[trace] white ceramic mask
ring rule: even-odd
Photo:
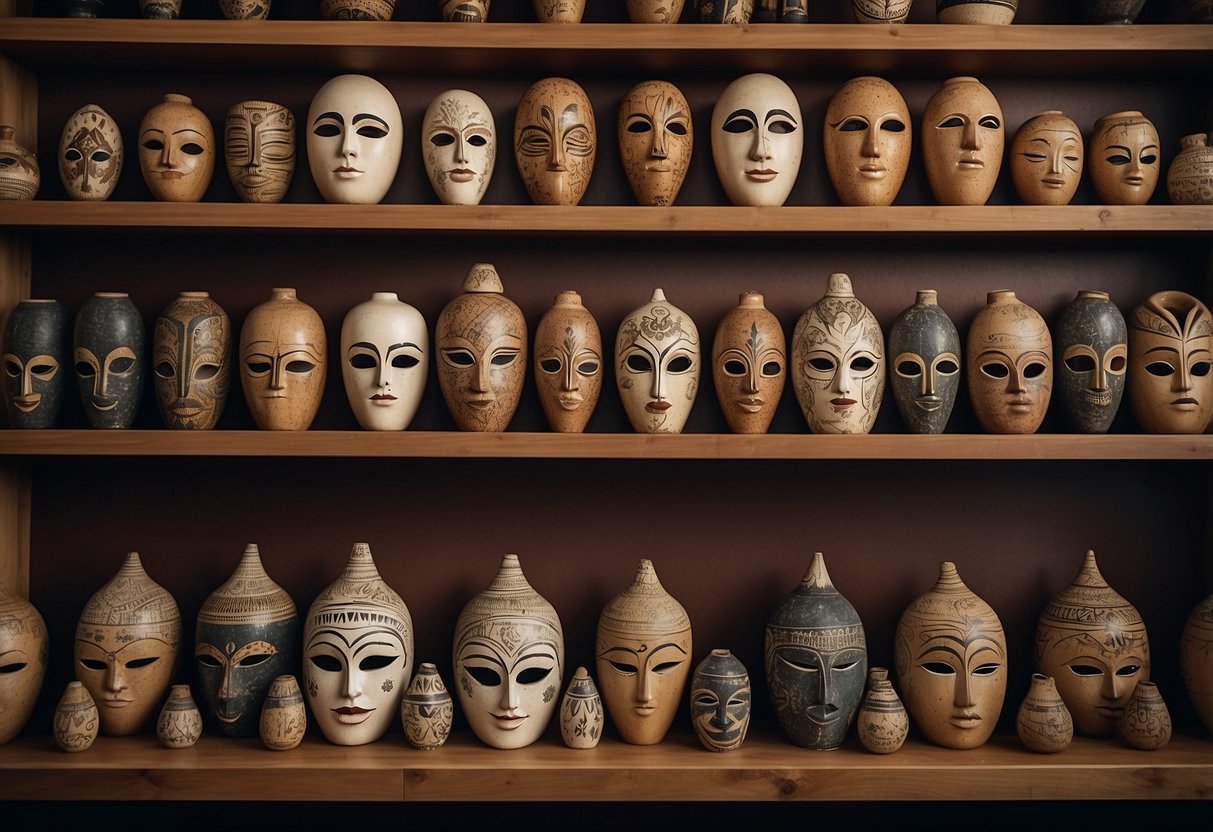
[[[697,391],[701,367],[699,333],[694,323],[685,312],[666,301],[663,291],[656,288],[650,301],[632,312],[621,324],[616,339],[616,381],[623,404],[634,430],[639,433],[680,433],[690,414]]]
[[[497,148],[495,122],[486,101],[468,90],[451,89],[440,93],[430,102],[423,119],[422,155],[429,180],[442,204],[475,205],[480,203],[492,177]]]
[[[64,186],[71,198],[81,200],[106,200],[112,194],[118,183],[124,159],[123,141],[117,124],[111,116],[98,105],[89,104],[76,111],[65,124],[59,147],[59,169]]]
[[[345,390],[354,414],[362,428],[368,430],[404,430],[417,412],[424,390],[429,362],[429,349],[426,322],[417,308],[400,301],[394,292],[375,292],[370,299],[352,308],[347,314],[342,325],[340,359]]]
[[[753,73],[737,79],[726,88],[714,106],[711,123],[711,146],[717,174],[731,202],[736,205],[779,206],[785,202],[795,183],[803,154],[804,132],[800,108],[796,96],[787,84],[775,76],[763,73]]]
[[[403,139],[403,122],[397,102],[390,91],[376,80],[364,75],[342,75],[334,78],[323,85],[312,100],[306,121],[308,162],[313,178],[325,201],[332,203],[378,204],[384,197],[394,181],[402,153]]]

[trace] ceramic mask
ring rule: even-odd
[[[80,200],[107,200],[118,184],[124,158],[123,142],[117,123],[104,109],[93,103],[76,110],[64,126],[59,145],[59,168],[62,182],[70,198]]]
[[[731,430],[736,433],[766,433],[780,401],[786,380],[786,344],[782,327],[777,318],[764,307],[762,294],[750,292],[740,295],[739,304],[722,318],[713,340],[712,353],[713,379],[721,409]]]
[[[521,178],[533,202],[544,205],[577,205],[585,194],[593,171],[597,148],[596,124],[591,103],[584,90],[568,78],[552,77],[535,82],[527,89],[517,107],[514,134],[515,156]]]
[[[1022,201],[1034,205],[1065,205],[1070,203],[1079,185],[1084,159],[1083,139],[1076,124],[1059,111],[1048,111],[1028,119],[1014,135],[1010,153],[1010,166],[1014,185]]]
[[[992,92],[975,78],[957,77],[948,80],[928,101],[922,115],[923,157],[929,182],[937,202],[946,205],[985,205],[995,187],[1001,166],[1005,141],[1003,113]]]
[[[683,95],[672,83],[664,81],[645,81],[631,88],[625,95],[619,108],[618,139],[623,169],[637,202],[643,205],[673,206],[686,176],[692,156],[694,137],[691,108]]]
[[[1164,291],[1152,295],[1132,312],[1129,322],[1128,386],[1134,412],[1145,431],[1152,433],[1196,434],[1204,432],[1213,413],[1213,376],[1209,373],[1213,358],[1213,320],[1207,307],[1193,296],[1178,291]]]
[[[76,377],[86,416],[91,426],[99,428],[126,428],[132,423],[142,397],[145,372],[145,336],[141,314],[126,293],[98,292],[84,304],[77,315],[74,332],[74,356]]]
[[[883,336],[878,321],[868,308],[854,296],[849,276],[834,273],[830,276],[826,295],[803,314],[795,327],[792,346],[792,374],[795,393],[810,428],[815,433],[870,433],[881,403],[885,381]]]
[[[174,429],[212,429],[218,421],[226,401],[230,380],[231,327],[228,315],[204,292],[184,292],[156,319],[153,352],[153,367],[156,393],[165,424]]]
[[[390,91],[382,84],[367,75],[340,75],[325,83],[313,98],[308,112],[306,145],[310,171],[320,193],[328,203],[375,204],[381,202],[394,182],[402,153],[404,128],[398,104]]]
[[[602,345],[600,331],[594,318],[582,304],[578,292],[566,291],[556,295],[554,304],[543,317],[536,329],[534,351],[536,386],[543,409],[553,430],[564,432],[582,432],[597,406],[602,384]]]
[[[429,363],[429,346],[426,322],[417,308],[398,300],[396,293],[375,292],[370,299],[352,308],[345,317],[341,331],[341,347],[342,375],[346,394],[359,425],[365,430],[405,430],[415,416],[424,391]]]
[[[985,316],[990,324],[978,327],[976,318],[968,333],[967,350],[971,362],[967,376],[970,398],[985,429],[991,432],[1033,434],[1039,427],[1046,413],[1051,396],[1053,377],[1053,346],[1050,332],[1043,318],[1030,307],[1016,299],[1014,292],[1001,290],[988,293],[988,306],[978,313],[978,318]],[[1008,306],[1011,311],[1001,312],[1001,306]]]
[[[429,104],[423,118],[422,153],[427,176],[441,203],[453,205],[479,205],[493,175],[497,146],[496,130],[492,113],[486,102],[476,94],[466,90],[452,89],[440,93]]]
[[[67,335],[69,315],[65,305],[55,300],[27,299],[17,304],[5,324],[3,350],[0,360],[3,366],[3,391],[11,427],[22,428],[53,427],[64,400],[70,372],[64,366],[68,361]]]
[[[637,433],[680,433],[689,417],[699,385],[700,365],[700,338],[695,324],[685,312],[667,301],[661,289],[656,289],[649,303],[633,311],[620,325],[616,342],[616,381],[623,404],[633,428]]]
[[[283,199],[292,180],[296,162],[295,117],[289,109],[268,101],[248,100],[233,105],[225,118],[224,151],[228,175],[241,201],[255,203],[277,203]]]
[[[1160,173],[1160,150],[1159,137],[1155,126],[1138,111],[1125,111],[1104,116],[1097,120],[1090,140],[1088,156],[1091,180],[1101,201],[1106,204],[1140,205],[1148,203],[1156,187]]]
[[[256,424],[262,429],[289,430],[306,430],[311,424],[320,406],[327,373],[327,343],[323,321],[313,308],[299,300],[293,288],[274,288],[269,300],[255,307],[245,318],[240,335],[240,377],[245,399]]]
[[[742,77],[729,84],[715,103],[711,121],[711,145],[717,176],[733,205],[780,206],[784,204],[797,179],[804,147],[804,131],[799,103],[791,88],[779,78],[765,73],[754,73]]]
[[[201,200],[210,183],[215,165],[216,145],[213,129],[205,114],[193,105],[189,96],[168,93],[163,102],[153,107],[144,115],[139,128],[139,162],[147,186],[158,201],[196,202]]]
[[[40,169],[35,155],[17,143],[14,138],[16,130],[10,125],[0,123],[0,200],[30,200],[35,197],[40,185]]]
[[[45,623],[40,614],[29,602],[13,594],[0,583],[0,745],[7,743],[19,734],[35,708],[48,664],[49,644]]]
[[[849,80],[833,95],[826,112],[823,133],[823,146],[827,169],[835,191],[844,205],[883,206],[891,205],[901,188],[907,172],[911,155],[912,135],[910,114],[904,98],[893,85],[881,78],[866,76]]]
[[[728,751],[740,747],[746,736],[751,714],[751,682],[745,667],[729,650],[715,650],[696,667],[690,686],[690,710],[692,725],[702,744],[712,751]]]
[[[922,290],[917,293],[917,303],[903,311],[890,329],[888,352],[890,359],[889,382],[904,420],[913,431],[919,433],[942,433],[952,412],[960,386],[961,350],[959,335],[953,323],[938,305],[936,291]]]
[[[1075,299],[1062,314],[1057,327],[1057,370],[1059,393],[1071,421],[1082,432],[1107,432],[1117,412],[1124,393],[1128,358],[1127,331],[1124,319],[1106,292],[1080,291]]]

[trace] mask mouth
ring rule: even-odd
[[[204,409],[203,404],[195,399],[180,399],[169,407],[170,412],[179,417],[184,418],[192,417],[200,414]]]
[[[333,174],[339,179],[353,179],[362,175],[363,171],[349,166],[339,166],[333,170]]]
[[[963,711],[954,715],[949,718],[949,723],[958,729],[969,730],[979,727],[983,721],[980,715],[971,711]]]
[[[857,403],[858,401],[843,397],[838,397],[840,398],[831,399],[830,402],[831,407],[838,413],[844,413],[847,411]]]
[[[1144,182],[1144,177],[1137,175],[1127,175],[1121,181],[1126,185],[1133,187],[1140,187]]]
[[[978,172],[984,169],[985,166],[984,161],[972,154],[964,154],[958,162],[958,166],[961,171],[969,171]]]
[[[1033,408],[1033,404],[1031,400],[1021,396],[1015,396],[1007,404],[1008,410],[1014,413],[1021,414],[1030,412]]]
[[[558,397],[558,402],[563,409],[571,411],[578,409],[584,403],[584,397],[575,391],[562,392]]]
[[[506,730],[514,730],[518,728],[529,719],[529,715],[512,712],[501,714],[492,714],[499,728]]]
[[[764,400],[760,397],[756,396],[748,396],[738,399],[737,404],[744,411],[750,413],[756,413],[760,411],[765,404]]]
[[[1124,709],[1122,707],[1110,705],[1097,705],[1094,710],[1105,717],[1119,719],[1123,714]]]
[[[651,716],[657,712],[657,706],[652,704],[642,704],[634,706],[634,710],[640,717],[647,717]]]
[[[449,171],[448,175],[452,182],[459,183],[467,183],[473,181],[476,175],[475,171],[465,168],[457,168]]]
[[[152,171],[162,179],[172,181],[178,180],[184,177],[187,173],[182,171],[173,169],[165,169]]]
[[[916,406],[925,411],[932,412],[939,409],[943,405],[943,401],[941,397],[933,395],[925,395],[914,398],[914,402]]]
[[[1199,402],[1194,397],[1181,397],[1172,401],[1171,405],[1177,409],[1184,411],[1194,410],[1199,406]]]
[[[366,709],[355,706],[343,706],[331,710],[339,723],[351,725],[355,725],[363,723],[374,713],[374,709]]]
[[[657,173],[667,173],[672,171],[672,167],[667,161],[661,160],[663,161],[650,162],[646,164],[644,169],[646,172]]]
[[[764,183],[772,181],[779,175],[778,171],[762,168],[764,169],[753,169],[745,171],[745,176],[749,179],[756,182]]]
[[[111,697],[103,697],[101,701],[102,706],[111,709],[122,709],[133,703],[132,699],[120,697],[116,695]]]
[[[648,402],[645,406],[645,410],[651,413],[658,414],[662,414],[669,410],[672,406],[671,403],[663,400],[656,400]]]
[[[32,394],[15,397],[12,402],[17,409],[24,413],[28,413],[34,410],[41,402],[42,395],[38,393],[30,393]]]
[[[495,396],[473,396],[465,399],[465,403],[469,406],[475,409],[482,410],[491,406],[495,401]]]
[[[99,411],[108,411],[117,406],[119,400],[116,398],[96,396],[89,397],[89,404],[95,409]]]
[[[887,174],[887,170],[883,165],[869,163],[860,166],[859,171],[862,176],[867,179],[879,180],[884,178]]]
[[[273,181],[268,177],[250,174],[244,177],[241,184],[246,188],[255,189],[269,184]]]
[[[397,397],[390,394],[376,394],[371,396],[367,399],[378,406],[388,406],[397,400]]]
[[[1064,187],[1065,183],[1063,179],[1052,177],[1044,177],[1041,181],[1046,188],[1055,189],[1060,189]]]
[[[1105,389],[1099,390],[1089,389],[1085,391],[1085,399],[1088,404],[1101,407],[1110,406],[1112,399],[1111,393]]]

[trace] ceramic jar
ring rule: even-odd
[[[1198,715],[1208,730],[1213,731],[1213,594],[1194,606],[1183,628],[1180,643],[1180,665],[1185,687]]]
[[[629,20],[633,23],[677,24],[679,20],[686,0],[625,0]]]
[[[642,205],[673,206],[684,182],[692,156],[694,141],[692,111],[683,93],[669,81],[644,81],[634,86],[624,95],[618,111],[617,136],[624,173],[638,203]]]
[[[808,6],[809,0],[773,0],[778,3],[777,15],[779,23],[800,24],[808,23]]]
[[[1132,24],[1136,19],[1144,6],[1145,0],[1083,0],[1082,5],[1086,21],[1095,24]]]
[[[1109,586],[1098,569],[1094,552],[1087,550],[1077,576],[1071,584],[1051,600],[1039,617],[1034,644],[1036,671],[1052,678],[1071,715],[1077,732],[1088,736],[1105,737],[1113,735],[1136,683],[1150,679],[1150,650],[1146,627],[1136,608]]]
[[[327,372],[327,343],[324,324],[316,310],[298,298],[294,288],[273,288],[269,299],[256,306],[248,313],[241,328],[239,350],[239,376],[246,403],[258,428],[264,430],[306,430],[311,424],[321,404]]]
[[[138,6],[144,19],[179,19],[183,0],[139,0]]]
[[[245,100],[233,105],[226,115],[224,131],[224,157],[228,176],[240,200],[249,203],[277,203],[282,201],[290,185],[296,164],[295,118],[291,110],[279,104],[261,100]]]
[[[699,13],[699,23],[705,23],[748,24],[754,9],[754,0],[696,0],[696,6]]]
[[[785,203],[797,179],[803,154],[804,140],[803,120],[796,95],[783,80],[767,73],[753,73],[741,77],[729,84],[714,103],[711,121],[711,144],[714,164],[719,180],[732,204],[748,206],[780,206]]]
[[[517,107],[514,128],[514,152],[519,173],[527,192],[535,204],[573,206],[579,204],[587,189],[593,172],[598,145],[595,118],[590,99],[581,86],[568,78],[550,77],[533,83],[524,93]]]
[[[829,276],[826,294],[801,315],[793,331],[790,372],[797,401],[812,433],[865,434],[871,431],[882,401],[885,381],[884,340],[877,317],[855,296],[849,275],[836,273]]]
[[[374,292],[369,299],[353,307],[343,319],[340,340],[340,358],[344,388],[352,410],[360,426],[366,430],[405,430],[414,418],[423,395],[430,361],[430,352],[427,325],[421,313],[413,306],[403,302],[393,292]]]
[[[542,23],[571,24],[581,23],[586,5],[586,0],[534,0],[534,4],[537,20]]]
[[[1021,743],[1030,750],[1039,753],[1055,753],[1064,750],[1072,742],[1074,729],[1071,716],[1055,685],[1053,678],[1039,673],[1032,674],[1030,688],[1017,713],[1016,730]]]
[[[101,731],[110,736],[124,736],[136,733],[148,726],[170,685],[179,663],[182,629],[180,612],[172,595],[147,575],[137,553],[129,552],[115,576],[90,597],[79,617],[74,642],[75,673],[99,707]]]
[[[520,308],[505,295],[500,277],[492,264],[476,263],[470,269],[463,283],[462,293],[445,306],[435,324],[436,364],[441,393],[459,430],[494,432],[505,431],[513,417],[521,396],[527,363],[527,327]]]
[[[97,707],[88,691],[80,681],[70,681],[67,686],[57,705],[53,719],[52,734],[58,746],[66,752],[78,752],[88,750],[95,741],[99,732],[99,715]]]
[[[305,694],[313,716],[328,741],[341,747],[368,744],[382,737],[398,714],[401,695],[410,681],[414,657],[414,631],[410,612],[401,598],[379,575],[368,543],[355,543],[341,575],[321,592],[312,603],[304,621],[303,640],[304,651],[303,670]]]
[[[948,79],[928,100],[922,118],[923,159],[929,184],[936,201],[942,205],[982,206],[986,204],[996,184],[1001,167],[1005,141],[1004,122],[1000,106],[990,89],[973,77],[959,76]]]
[[[681,433],[693,407],[701,373],[700,340],[698,329],[687,313],[667,301],[663,291],[657,288],[648,303],[632,311],[621,323],[616,338],[616,384],[626,413],[635,433]]]
[[[553,305],[544,315],[536,328],[534,350],[534,373],[538,395],[545,415],[553,432],[582,433],[597,406],[602,384],[602,344],[600,331],[594,317],[581,303],[581,297],[576,291],[563,291],[556,296]]]
[[[767,432],[783,393],[787,369],[786,343],[782,326],[776,317],[765,308],[762,294],[747,291],[739,296],[739,303],[722,318],[716,329],[712,350],[712,370],[715,389],[722,412],[731,431],[735,433],[762,434]]]
[[[994,610],[962,582],[953,563],[943,561],[935,587],[909,604],[897,625],[894,646],[896,671],[906,706],[915,725],[930,742],[949,748],[970,749],[983,745],[995,730],[1005,697],[1007,677],[1007,646],[1002,624]]]
[[[421,142],[423,164],[432,187],[441,203],[451,205],[479,205],[493,176],[497,149],[497,134],[491,109],[480,96],[467,90],[449,88],[431,99],[423,117]]]
[[[1010,167],[1013,183],[1021,201],[1030,205],[1068,205],[1078,188],[1082,173],[1084,156],[1083,139],[1076,123],[1058,110],[1049,110],[1033,116],[1023,123],[1013,138],[1010,150]]]
[[[322,19],[329,20],[351,20],[384,21],[391,20],[397,0],[320,0],[319,6]]]
[[[936,0],[936,10],[938,22],[946,24],[996,24],[1003,25],[1011,23],[1017,11],[1018,0]]]
[[[868,672],[867,689],[861,702],[856,720],[857,735],[861,745],[869,752],[883,754],[893,753],[901,748],[908,735],[909,727],[909,717],[889,678],[888,669],[883,667],[871,667]]]
[[[196,621],[194,651],[199,688],[208,719],[224,736],[249,737],[257,734],[262,704],[270,687],[278,677],[296,671],[299,658],[300,623],[294,601],[265,571],[257,545],[249,543],[230,577],[206,598],[199,610]]]
[[[1101,202],[1110,205],[1143,205],[1149,202],[1158,182],[1160,170],[1160,146],[1158,133],[1154,125],[1138,111],[1122,111],[1103,116],[1097,120],[1090,138],[1087,156],[1091,181]]]
[[[1185,0],[1184,4],[1187,18],[1189,22],[1196,23],[1209,23],[1213,22],[1213,0]]]
[[[1169,711],[1159,692],[1156,683],[1139,680],[1126,706],[1119,728],[1119,734],[1129,745],[1142,750],[1157,750],[1166,746],[1172,736],[1172,722]]]
[[[1213,148],[1207,144],[1207,134],[1199,133],[1185,136],[1180,139],[1181,150],[1172,160],[1167,172],[1166,185],[1169,198],[1173,204],[1195,204],[1206,205],[1213,204]]]
[[[585,667],[578,667],[569,683],[562,700],[560,710],[560,729],[563,742],[567,747],[575,749],[588,749],[595,748],[601,739],[605,718],[604,706],[596,685]]]
[[[433,750],[442,746],[449,736],[453,720],[453,701],[434,663],[421,663],[409,686],[401,698],[401,717],[406,740],[415,748],[422,750]]]
[[[1031,307],[1016,298],[1014,291],[1000,290],[988,293],[986,306],[978,312],[970,326],[966,346],[966,374],[971,404],[984,431],[999,434],[1034,434],[1043,422],[1051,396],[1053,377],[1053,348],[1051,336],[1044,319]]]
[[[551,604],[528,583],[516,554],[506,554],[489,586],[465,605],[456,622],[453,650],[453,664],[459,702],[471,728],[480,740],[493,748],[515,749],[527,746],[539,739],[558,709],[564,658],[564,637],[559,617]]]
[[[202,715],[191,694],[189,685],[179,684],[171,687],[168,698],[160,712],[156,726],[156,734],[162,745],[171,749],[187,748],[196,744],[202,733]]]
[[[164,96],[164,101],[148,110],[141,121],[138,133],[138,157],[144,181],[156,200],[174,202],[199,202],[209,187],[215,166],[216,144],[212,126],[206,115],[185,95],[171,93]]]
[[[142,315],[127,293],[97,292],[82,305],[75,319],[73,335],[74,369],[86,419],[93,428],[124,429],[132,425],[139,408],[143,393],[146,359],[145,335]]]
[[[908,17],[913,0],[852,0],[852,7],[855,21],[859,23],[887,24],[894,23],[904,23]]]
[[[232,345],[231,323],[226,313],[205,291],[184,291],[160,313],[155,322],[152,365],[155,391],[161,415],[166,426],[173,429],[206,430],[214,428],[222,413],[229,389]]]
[[[765,628],[764,664],[771,700],[780,726],[796,745],[817,750],[837,749],[845,738],[863,697],[867,668],[867,645],[863,625],[853,605],[834,588],[821,552],[816,552],[797,589],[770,615]]]
[[[483,23],[487,21],[491,0],[440,0],[440,13],[442,21],[451,22]]]
[[[40,183],[40,170],[35,156],[15,141],[15,131],[12,126],[0,124],[0,200],[32,200],[37,193]]]
[[[1123,316],[1106,292],[1082,290],[1064,310],[1057,324],[1056,363],[1059,380],[1059,396],[1063,412],[1074,431],[1082,433],[1107,433],[1123,398],[1127,365],[1127,330]]]
[[[317,91],[310,104],[307,119],[306,147],[310,172],[321,195],[328,203],[357,204],[379,204],[387,194],[395,179],[402,153],[404,127],[398,104],[392,93],[382,83],[365,75],[347,74],[331,78]]]
[[[894,86],[882,78],[864,75],[850,80],[838,89],[828,104],[823,125],[823,147],[827,170],[835,192],[842,204],[852,206],[887,206],[892,204],[902,187],[910,162],[912,139],[911,118],[905,100]]]
[[[267,19],[272,6],[272,0],[218,0],[220,11],[225,19],[237,19],[262,20]]]
[[[267,692],[261,708],[259,723],[259,736],[264,746],[270,750],[281,751],[292,750],[300,744],[306,732],[307,718],[303,694],[295,677],[288,673],[274,679]]]
[[[88,104],[75,111],[65,123],[58,146],[60,178],[69,197],[74,200],[103,201],[111,196],[118,183],[125,157],[123,141],[117,122],[100,105]]]
[[[67,394],[70,360],[68,329],[70,318],[66,305],[56,300],[44,299],[23,299],[14,307],[5,323],[0,351],[0,361],[3,365],[3,391],[10,427],[22,429],[54,428]]]
[[[650,560],[642,558],[631,586],[607,604],[599,617],[595,646],[596,666],[601,693],[613,723],[624,741],[636,745],[658,744],[667,732],[677,712],[691,668],[692,634],[690,619],[682,605],[664,589]]]
[[[918,290],[915,304],[901,311],[891,326],[888,338],[889,382],[897,408],[904,422],[912,433],[935,434],[944,432],[953,409],[960,385],[961,351],[959,335],[953,322],[939,305],[936,290]]]
[[[29,601],[11,592],[0,582],[0,664],[5,669],[0,674],[0,745],[7,743],[20,733],[35,708],[47,668],[49,652],[49,641],[45,623],[40,613]]]
[[[1208,308],[1197,298],[1179,291],[1162,291],[1152,295],[1132,311],[1128,321],[1128,393],[1134,414],[1146,433],[1199,434],[1205,431],[1213,414],[1213,375],[1208,372],[1209,355],[1213,350],[1213,319]]]
[[[750,720],[751,708],[751,682],[745,666],[727,649],[714,649],[696,667],[692,675],[690,687],[690,709],[692,725],[699,740],[706,750],[720,752],[738,749],[744,741]]]

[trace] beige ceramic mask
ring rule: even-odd
[[[988,293],[987,307],[978,313],[983,323],[970,326],[966,348],[969,359],[966,376],[971,401],[984,428],[993,433],[1034,433],[1042,423],[1051,398],[1053,375],[1053,349],[1051,335],[1043,318],[1016,298],[1013,291],[1001,290]]]
[[[7,743],[19,734],[35,708],[48,664],[48,641],[45,623],[38,611],[25,600],[13,594],[0,583],[0,745]]]
[[[402,153],[404,127],[398,104],[390,91],[376,80],[364,75],[340,75],[325,83],[315,95],[309,109],[306,126],[309,169],[321,194],[328,203],[377,204],[385,197],[395,178]]]
[[[525,92],[517,108],[514,132],[515,156],[521,178],[533,202],[544,205],[577,205],[585,194],[593,171],[597,148],[596,124],[591,103],[584,90],[568,78],[552,77],[535,82]]]
[[[1159,137],[1155,126],[1138,111],[1125,111],[1107,115],[1097,120],[1090,140],[1089,163],[1091,180],[1101,201],[1106,204],[1140,205],[1148,203],[1156,187],[1160,172]]]
[[[190,97],[177,94],[167,94],[163,102],[151,108],[144,116],[139,129],[139,162],[146,184],[157,201],[196,202],[201,200],[212,178],[215,163],[216,145],[212,126],[202,111],[193,106]]]
[[[715,104],[711,121],[711,145],[716,172],[723,187],[733,205],[779,206],[784,204],[798,176],[804,145],[804,131],[799,103],[791,88],[779,78],[765,73],[755,73],[740,77],[726,87]]]
[[[491,110],[482,98],[468,90],[452,89],[438,94],[429,104],[422,122],[422,156],[429,180],[441,203],[453,205],[479,205],[492,178],[497,146],[495,125]]]
[[[123,141],[117,124],[111,116],[98,105],[89,104],[76,111],[66,122],[59,144],[59,168],[62,181],[70,198],[78,200],[107,200],[118,184],[124,158]]]
[[[910,114],[903,97],[893,85],[881,78],[866,76],[849,80],[835,93],[827,108],[823,132],[823,145],[827,169],[836,194],[844,205],[879,206],[891,205],[901,188],[907,172],[911,153],[912,137]]]
[[[620,106],[618,121],[618,139],[624,172],[639,204],[666,206],[673,205],[685,179],[691,159],[694,140],[691,110],[683,94],[671,83],[664,81],[646,81],[635,86],[625,94]]]
[[[357,305],[348,312],[342,324],[340,357],[345,390],[358,424],[365,430],[405,430],[415,415],[421,400],[428,371],[429,349],[426,323],[418,309],[399,300],[395,292],[375,292],[369,300]]]
[[[257,306],[245,317],[240,336],[240,379],[246,402],[258,428],[277,430],[307,430],[314,418],[321,403],[327,371],[327,342],[323,321],[313,308],[297,299],[294,288],[274,288],[269,300]]]
[[[616,343],[616,382],[626,412],[634,430],[639,433],[680,433],[690,414],[698,388],[701,369],[699,333],[694,323],[686,313],[666,300],[662,289],[656,289],[650,301],[632,312],[619,327]]]
[[[296,162],[295,118],[290,110],[280,105],[265,101],[250,100],[234,104],[225,118],[224,150],[227,173],[241,201],[255,203],[277,203],[283,199],[292,179]]]
[[[974,77],[956,77],[948,80],[928,101],[922,116],[923,156],[928,179],[936,200],[943,205],[985,205],[995,187],[1001,166],[1005,141],[1002,111],[992,92]]]
[[[1016,133],[1011,146],[1010,165],[1014,186],[1022,201],[1035,205],[1068,205],[1078,188],[1083,168],[1083,140],[1076,124],[1059,111],[1046,111],[1027,120]]]
[[[1177,291],[1164,291],[1152,295],[1132,313],[1128,322],[1129,361],[1127,382],[1130,399],[1137,419],[1145,431],[1152,433],[1196,434],[1205,432],[1213,412],[1213,375],[1210,370],[1213,359],[1213,320],[1207,307],[1193,296]]]

